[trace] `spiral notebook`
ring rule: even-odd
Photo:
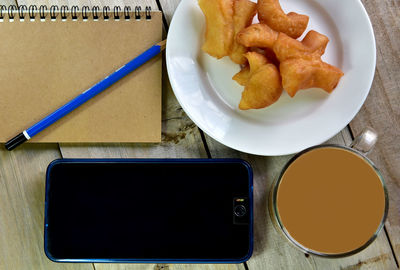
[[[0,142],[6,141],[44,117],[117,69],[153,45],[162,40],[162,17],[160,11],[153,11],[148,7],[129,9],[131,7],[101,8],[54,6],[28,6],[11,6],[6,9],[0,6]],[[32,139],[33,142],[159,142],[161,138],[161,55],[145,64]]]

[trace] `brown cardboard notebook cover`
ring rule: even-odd
[[[93,20],[83,21],[81,17],[76,21],[72,21],[69,15],[67,21],[62,21],[59,15],[56,21],[51,21],[48,17],[45,22],[37,18],[34,22],[27,20],[21,22],[16,15],[16,21],[11,22],[6,18],[0,25],[0,141],[4,142],[21,132],[99,81],[162,39],[162,18],[160,12],[151,12],[152,20],[146,20],[143,15],[141,20]],[[161,56],[158,56],[130,74],[33,138],[32,142],[160,142],[161,135]]]

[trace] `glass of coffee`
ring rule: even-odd
[[[338,145],[322,145],[309,148],[295,155],[285,166],[281,173],[272,186],[269,201],[269,208],[272,221],[279,232],[299,249],[308,254],[329,257],[341,257],[354,254],[362,250],[375,240],[383,226],[387,215],[388,207],[388,196],[386,186],[380,172],[366,156],[377,140],[377,136],[374,130],[367,128],[356,138],[350,147],[346,147]]]

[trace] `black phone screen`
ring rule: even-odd
[[[194,160],[183,160],[179,161],[167,160],[140,161],[136,160],[122,161],[58,160],[49,166],[47,175],[46,192],[45,244],[46,254],[52,259],[125,259],[148,260],[158,259],[173,260],[239,260],[249,255],[252,248],[252,188],[251,169],[245,162],[238,160]]]

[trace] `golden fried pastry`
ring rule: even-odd
[[[239,85],[245,86],[250,76],[250,68],[249,66],[245,66],[245,67],[240,70],[242,71],[240,71],[233,76],[232,79],[236,81]]]
[[[301,89],[316,88],[321,88],[329,93],[336,87],[340,79],[344,75],[341,70],[318,59],[291,58],[280,63],[280,71],[282,78],[282,84],[287,93],[292,97]]]
[[[315,57],[319,57],[322,56],[318,53],[321,51],[317,49],[317,52],[312,51],[309,47],[305,46],[302,42],[292,38],[283,33],[279,33],[278,38],[274,44],[273,49],[274,52],[279,61],[281,62],[287,59],[294,58],[307,58],[309,59]]]
[[[205,42],[202,47],[202,50],[210,55],[219,59],[230,54],[233,42],[234,33],[233,24],[233,0],[199,0],[199,5],[205,16],[206,22]]]
[[[301,43],[283,33],[280,33],[277,40],[274,45],[273,49],[280,62],[280,69],[283,87],[292,98],[300,89],[315,88],[321,88],[329,93],[335,88],[343,74],[343,72],[339,69],[322,61],[321,56],[324,52],[329,39],[325,36],[314,31],[310,31]]]
[[[279,68],[279,63],[280,65],[279,61],[276,56],[273,50],[269,48],[264,48],[264,52],[263,52],[266,57],[267,57],[268,61],[272,63]]]
[[[313,30],[310,30],[301,42],[288,36],[284,33],[280,33],[275,43],[274,44],[273,49],[279,61],[283,61],[286,59],[299,57],[306,58],[321,57],[324,53],[329,40],[326,36],[319,33]]]
[[[261,54],[257,52],[248,52],[244,55],[247,60],[249,64],[249,66],[244,67],[246,68],[241,69],[241,71],[234,75],[232,79],[239,83],[240,85],[245,86],[247,82],[251,75],[257,71],[260,67],[270,62],[268,60],[263,54]]]
[[[280,75],[278,70],[275,65],[271,64],[266,64],[256,69],[258,70],[251,74],[250,78],[247,83],[243,92],[241,100],[239,104],[239,109],[243,110],[264,108],[274,103],[278,100],[282,93],[282,88]]]
[[[250,75],[255,72],[262,66],[268,63],[269,63],[269,61],[266,56],[257,52],[248,52],[244,55],[247,59],[249,64],[250,70]]]
[[[241,31],[241,30],[247,27],[251,24],[254,17],[256,13],[257,9],[256,3],[254,3],[249,0],[234,0],[234,12],[233,19],[234,37]],[[232,61],[238,64],[245,64],[247,61],[243,54],[247,52],[248,50],[246,47],[238,43],[235,38],[234,38],[232,48],[230,55]]]
[[[329,41],[328,37],[322,34],[317,32],[318,31],[310,30],[306,35],[301,42],[304,46],[308,47],[309,51],[318,53],[321,57],[325,52],[325,50]]]
[[[278,32],[275,31],[268,26],[264,24],[254,24],[239,32],[236,36],[236,41],[246,47],[272,48],[274,44],[278,37]]]
[[[299,14],[292,12],[285,14],[280,5],[279,0],[258,0],[257,8],[258,10],[258,17],[261,23],[264,23],[274,30],[278,32],[282,32],[293,38],[297,38],[301,36],[305,30],[307,26],[309,20],[309,16]]]
[[[310,17],[292,12],[285,14],[280,5],[279,0],[258,0],[257,5],[249,0],[198,0],[206,19],[206,26],[205,41],[201,50],[218,59],[228,55],[233,62],[241,65],[241,71],[234,75],[232,79],[245,88],[239,106],[240,110],[257,109],[266,107],[277,101],[282,93],[284,88],[292,98],[300,89],[321,88],[330,94],[337,85],[340,79],[345,74],[339,69],[320,60],[329,41],[328,37],[313,30],[309,31],[301,42],[296,40],[306,29]],[[260,23],[251,25],[254,16],[257,11]]]

